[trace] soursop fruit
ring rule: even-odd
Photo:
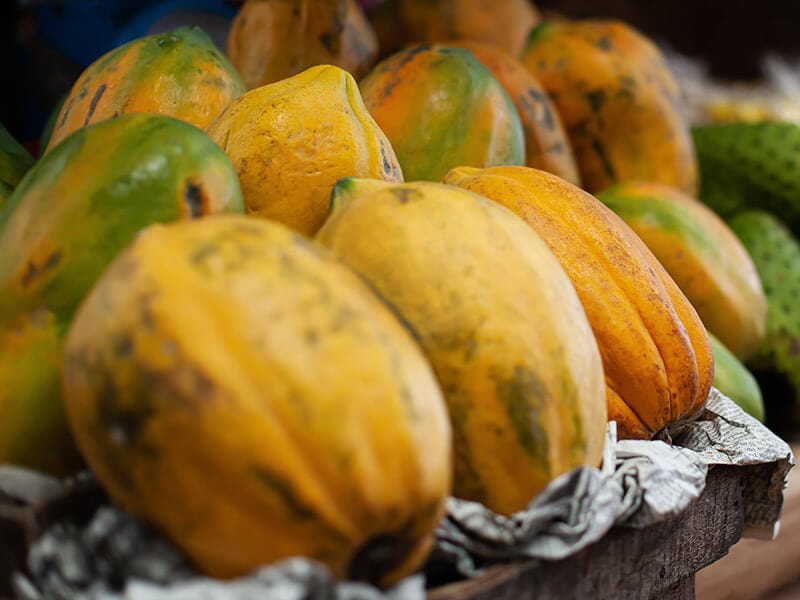
[[[757,123],[741,122],[693,127],[692,134],[699,165],[701,185],[698,197],[726,220],[742,210],[753,209],[765,210],[780,216],[795,234],[800,234],[800,125],[786,122],[766,121]]]
[[[800,243],[784,223],[771,213],[759,210],[749,210],[740,213],[729,219],[728,224],[741,240],[754,262],[762,283],[768,305],[765,337],[755,356],[747,361],[747,366],[756,378],[761,389],[766,407],[766,424],[780,434],[795,430],[800,424]]]

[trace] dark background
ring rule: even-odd
[[[144,0],[0,0],[0,120],[23,144],[37,139],[50,111],[80,73],[91,61],[120,43],[146,33],[147,25],[167,10],[194,9],[204,10],[229,22],[241,2],[217,0],[152,1]],[[687,55],[704,59],[715,77],[730,80],[752,80],[760,77],[759,62],[766,52],[778,53],[789,58],[800,54],[800,0],[760,0],[756,2],[739,2],[731,0],[672,0],[665,2],[622,0],[536,0],[536,6],[543,12],[556,11],[570,18],[610,17],[623,19],[658,42]]]

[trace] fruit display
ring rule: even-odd
[[[418,182],[399,185],[372,180],[346,179],[335,185],[332,214],[315,238],[366,280],[406,323],[434,368],[449,408],[454,438],[454,495],[479,502],[505,515],[520,509],[553,478],[580,464],[599,465],[606,424],[603,372],[600,354],[585,313],[571,282],[541,238],[510,212],[480,196],[456,187],[432,182]]]
[[[613,446],[655,448],[713,414],[714,387],[759,421],[800,428],[800,216],[800,125],[776,121],[690,124],[683,111],[680,83],[656,42],[624,21],[551,15],[527,1],[423,0],[248,0],[240,3],[224,45],[192,23],[129,40],[94,60],[53,107],[39,144],[19,143],[0,125],[0,461],[67,480],[88,470],[110,502],[163,536],[202,574],[227,581],[297,555],[318,561],[336,581],[361,581],[386,589],[427,568],[442,524],[458,507],[495,523],[530,526],[523,512],[564,482],[574,473],[608,476]],[[758,424],[728,403],[749,426]]]

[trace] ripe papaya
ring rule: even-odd
[[[338,179],[353,176],[373,177],[402,182],[403,174],[391,144],[365,107],[354,78],[341,68],[330,65],[318,65],[281,81],[251,90],[230,104],[207,129],[207,133],[229,156],[240,179],[247,213],[279,221],[306,235],[313,235],[327,218],[331,191]]]
[[[73,470],[80,463],[76,453],[56,451],[70,445],[59,396],[58,361],[63,336],[75,310],[106,266],[147,224],[199,217],[210,213],[243,211],[241,193],[236,175],[227,157],[202,131],[182,121],[161,115],[142,114],[121,116],[79,129],[50,151],[34,165],[0,211],[0,365],[0,462],[10,462],[63,474]]]
[[[504,164],[525,164],[524,134],[518,113],[507,93],[489,71],[468,51],[455,47],[422,44],[407,47],[382,61],[359,83],[366,107],[392,144],[407,180],[439,181],[449,169],[460,165],[485,166]]]
[[[530,0],[507,0],[491,2],[484,0],[398,0],[401,22],[410,33],[412,40],[419,42],[443,42],[454,39],[486,42],[503,49],[516,57],[520,56],[530,31],[542,20],[539,11]]]
[[[614,185],[596,196],[625,221],[646,244],[691,302],[706,326],[740,360],[746,360],[756,352],[766,333],[767,302],[756,267],[744,246],[729,226],[706,205],[670,186],[649,182],[630,181]]]
[[[658,182],[673,186],[692,196],[697,196],[698,176],[697,160],[689,126],[681,110],[680,90],[663,56],[651,40],[624,22],[604,19],[543,22],[533,31],[522,59],[523,63],[541,83],[554,102],[566,129],[577,161],[584,188],[594,194],[617,182],[632,179]]]
[[[433,530],[443,516],[450,487],[450,429],[445,405],[431,369],[416,343],[364,282],[323,249],[278,222],[228,215],[149,227],[110,266],[79,309],[65,342],[63,366],[64,400],[70,424],[91,468],[117,504],[157,526],[208,575],[225,578],[243,575],[264,564],[294,556],[306,556],[326,564],[337,577],[388,585],[418,569],[431,547]]]
[[[524,219],[544,240],[556,256],[572,282],[582,303],[597,340],[603,360],[608,402],[609,418],[617,421],[619,438],[650,438],[667,425],[694,417],[705,405],[712,382],[714,369],[713,356],[706,329],[692,305],[647,246],[624,221],[594,196],[550,173],[526,167],[498,167],[483,169],[462,167],[450,171],[443,181],[483,195],[506,207]]]
[[[503,87],[513,102],[520,118],[525,138],[525,165],[551,172],[576,185],[580,185],[580,177],[570,143],[554,105],[541,85],[519,60],[501,48],[489,44],[466,40],[468,41],[451,41],[447,43],[470,51],[492,74]]]
[[[227,40],[226,54],[241,75],[248,90],[287,78],[316,65],[323,64],[335,65],[349,72],[357,79],[362,77],[377,59],[377,37],[357,0],[247,0],[240,8],[233,21]]]
[[[496,512],[508,514],[521,509],[555,477],[581,464],[599,465],[605,436],[606,412],[602,364],[596,341],[574,289],[550,250],[534,231],[509,211],[474,193],[431,181],[400,184],[361,179],[347,179],[337,183],[332,196],[332,215],[315,238],[364,278],[399,315],[413,333],[433,367],[447,402],[454,435],[454,495],[482,503]]]
[[[71,133],[83,126],[122,114],[151,113],[171,116],[185,121],[202,129],[231,101],[246,90],[238,73],[206,33],[196,26],[183,26],[169,32],[150,35],[136,39],[114,49],[97,59],[83,71],[71,89],[63,104],[45,150],[52,148]]]

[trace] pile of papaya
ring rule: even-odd
[[[89,468],[115,503],[156,527],[206,574],[227,579],[292,555],[323,562],[336,577],[389,586],[423,566],[449,496],[472,500],[506,516],[526,507],[554,478],[580,465],[600,466],[609,423],[619,439],[650,439],[701,415],[713,385],[757,419],[792,410],[800,391],[800,315],[793,315],[800,292],[800,127],[784,122],[690,126],[682,113],[680,87],[656,44],[624,21],[544,16],[527,0],[490,4],[473,0],[396,0],[366,11],[354,0],[246,0],[232,24],[225,48],[218,48],[202,30],[190,25],[130,41],[89,64],[56,110],[40,156],[33,158],[4,130],[0,130],[0,460],[66,478]],[[794,391],[776,409],[762,388],[779,380]]]

